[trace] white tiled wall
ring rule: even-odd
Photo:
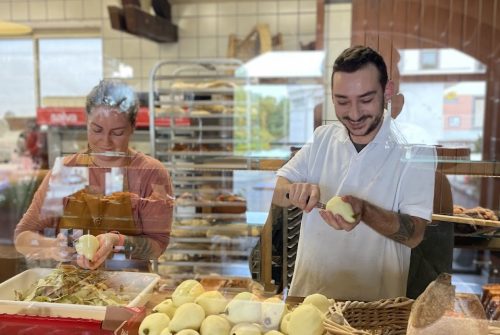
[[[148,72],[158,60],[173,59],[227,57],[228,34],[235,33],[240,37],[246,36],[257,23],[268,23],[272,34],[283,33],[284,50],[300,50],[300,43],[309,43],[315,39],[316,15],[316,0],[236,1],[204,1],[200,3],[193,2],[174,5],[172,9],[172,19],[179,28],[179,41],[175,43],[157,43],[111,29],[107,9],[108,5],[120,5],[121,0],[0,0],[0,19],[15,21],[31,24],[35,27],[49,21],[63,31],[68,22],[84,25],[89,22],[100,22],[101,33],[103,40],[103,59],[104,77],[116,76],[122,68],[132,69],[133,77],[126,79],[140,90],[148,90]],[[351,4],[338,4],[325,6],[325,46],[327,54],[325,85],[329,84],[329,69],[335,57],[345,48],[350,45],[351,23]],[[327,97],[326,119],[332,119],[334,114]]]

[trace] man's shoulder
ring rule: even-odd
[[[341,140],[346,138],[346,132],[344,126],[338,122],[334,122],[326,125],[321,126],[315,129],[314,136],[315,141],[325,139],[336,140]]]

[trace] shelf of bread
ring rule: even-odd
[[[210,157],[217,156],[215,157],[225,156],[230,157],[234,155],[233,152],[223,151],[212,150],[198,151],[193,151],[185,150],[181,151],[169,150],[170,151],[157,152],[157,156],[159,157],[176,156],[187,156],[206,157]]]
[[[481,219],[463,216],[452,215],[432,214],[432,221],[441,221],[459,223],[464,224],[484,226],[491,227],[500,228],[500,221],[496,220],[491,220]]]
[[[176,126],[176,131],[180,133],[189,132],[209,132],[220,131],[224,132],[238,130],[243,130],[247,128],[244,126],[230,125],[215,125],[215,126],[199,124],[198,125],[194,124],[191,124],[193,125],[185,126]],[[171,132],[159,129],[158,133],[169,133]]]
[[[473,176],[496,177],[500,177],[500,162],[480,161],[452,161],[440,160],[437,167],[437,171],[450,175],[469,175]]]
[[[179,170],[204,171],[219,171],[250,170],[276,171],[286,163],[285,159],[252,158],[240,156],[233,156],[226,157],[219,157],[206,161],[201,162],[183,161],[166,162],[163,164],[172,169]]]
[[[498,213],[488,208],[478,206],[471,208],[466,208],[462,206],[458,205],[453,205],[453,215],[433,214],[433,220],[437,220],[441,221],[452,222],[477,226],[495,227],[496,228],[500,227],[500,222],[498,217]]]
[[[236,119],[240,118],[243,119],[247,117],[245,113],[234,113],[230,112],[222,113],[216,113],[205,110],[189,110],[175,111],[161,110],[161,112],[157,114],[159,118],[160,117],[186,118],[201,119],[215,119],[219,120],[226,119]]]
[[[231,138],[217,137],[208,135],[201,141],[196,138],[192,138],[168,139],[162,138],[156,139],[156,144],[165,144],[174,143],[179,145],[179,149],[175,150],[175,146],[173,151],[188,151],[184,149],[189,149],[189,145],[196,145],[200,151],[210,151],[208,145],[213,144],[227,145],[228,144],[244,144],[247,142],[244,140]]]

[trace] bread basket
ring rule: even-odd
[[[327,334],[332,335],[406,335],[407,326],[413,300],[405,297],[397,297],[399,298],[386,299],[370,302],[350,301],[340,302],[336,302],[331,306],[324,324]],[[334,321],[339,315],[343,316],[348,324],[341,325]]]

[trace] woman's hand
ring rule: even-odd
[[[52,259],[58,261],[70,261],[75,253],[75,249],[68,246],[68,239],[63,233],[59,233],[56,238],[50,238],[52,239],[45,238],[45,241],[48,241],[48,247],[45,247],[45,250],[39,250],[41,251],[41,255],[36,252],[32,254],[34,259]],[[40,247],[43,249],[44,246]]]
[[[307,213],[314,209],[316,204],[320,198],[320,191],[319,186],[315,184],[305,183],[292,183],[289,188],[288,197],[291,203],[295,206],[301,209]]]
[[[93,270],[101,266],[108,257],[113,251],[113,247],[118,244],[119,239],[119,235],[114,233],[104,233],[96,236],[99,241],[99,247],[94,256],[92,261],[88,259],[82,255],[78,255],[77,263],[80,267]]]
[[[355,222],[351,223],[344,220],[342,216],[338,214],[334,214],[328,210],[319,209],[319,213],[323,220],[332,227],[337,230],[341,230],[350,231],[354,229],[358,225],[361,220],[363,207],[363,200],[352,196],[343,196],[342,199],[345,202],[349,203],[352,207],[355,214]]]

